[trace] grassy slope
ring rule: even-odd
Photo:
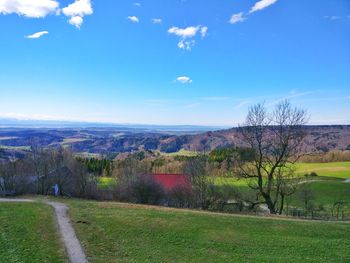
[[[350,225],[342,223],[332,223],[293,221],[239,217],[151,207],[102,202],[92,202],[72,200],[68,201],[71,207],[71,215],[75,223],[80,220],[86,223],[75,224],[78,235],[82,242],[92,263],[97,262],[222,262],[350,262]]]
[[[0,262],[10,263],[15,262],[41,263],[45,262],[50,263],[67,262],[65,258],[64,251],[61,245],[54,221],[52,209],[47,206],[42,204],[0,203]]]

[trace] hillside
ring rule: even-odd
[[[87,128],[81,129],[75,128],[53,129],[41,128],[31,129],[7,128],[5,129],[0,129],[0,158],[5,159],[11,157],[21,158],[25,153],[29,151],[31,145],[35,145],[39,147],[58,146],[69,147],[75,152],[89,154],[113,154],[143,150],[156,150],[167,153],[176,152],[182,149],[201,152],[206,151],[210,151],[218,147],[233,146],[243,146],[242,141],[240,140],[237,128],[222,130],[198,133],[186,131],[166,132],[140,130],[136,129],[118,128]],[[306,150],[314,149],[324,152],[332,150],[341,150],[350,149],[350,125],[342,126],[307,126],[308,135],[305,141]]]

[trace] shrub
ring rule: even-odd
[[[168,193],[168,205],[178,207],[184,207],[188,208],[192,206],[193,194],[193,192],[189,189],[185,187],[179,186],[178,186],[174,188]]]
[[[131,184],[131,194],[135,202],[143,204],[151,204],[155,205],[160,203],[160,202],[164,197],[164,192],[162,186],[160,185],[156,182],[155,181],[152,176],[148,175],[139,175],[141,176],[137,176],[135,181]]]
[[[311,172],[309,176],[311,177],[315,177],[319,175],[315,172]]]

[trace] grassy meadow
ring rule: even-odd
[[[61,244],[57,231],[53,215],[53,211],[51,207],[43,204],[25,203],[0,203],[0,262],[13,263],[60,263],[67,262],[65,255],[63,246]]]
[[[75,223],[76,230],[89,258],[91,263],[126,262],[350,262],[350,238],[350,224],[344,223],[295,221],[282,219],[259,218],[236,216],[156,207],[105,202],[67,200],[71,209],[70,213],[74,222],[85,222],[83,223]]]
[[[329,177],[333,177],[346,179],[350,178],[350,162],[333,162],[329,163],[297,163],[296,166],[296,172],[301,175],[305,174],[306,173],[315,172],[320,176]]]

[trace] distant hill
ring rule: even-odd
[[[102,127],[98,128],[57,128],[53,129],[47,128],[26,129],[22,128],[0,128],[0,159],[5,159],[11,156],[21,158],[25,153],[29,151],[29,146],[35,144],[40,147],[59,146],[69,147],[75,152],[89,154],[101,154],[105,155],[143,150],[156,150],[168,153],[176,152],[182,149],[193,151],[206,152],[220,147],[235,146],[242,146],[243,144],[238,135],[238,129],[234,128],[222,130],[201,132],[197,131],[166,131],[146,130],[142,128],[138,129],[127,127]],[[311,150],[311,146],[322,152],[350,149],[350,125],[333,125],[329,126],[307,126],[308,134],[306,140],[306,144]]]

